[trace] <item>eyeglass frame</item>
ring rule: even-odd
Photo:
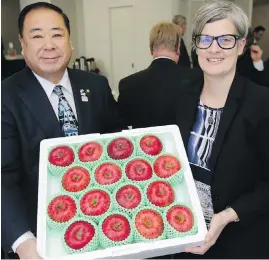
[[[238,40],[241,39],[240,36],[232,34],[226,34],[217,36],[213,36],[205,34],[201,34],[197,35],[192,38],[194,43],[195,47],[199,49],[207,49],[211,47],[215,39],[217,43],[220,48],[226,50],[233,49],[235,46]],[[221,47],[218,41],[219,38],[224,36],[233,36],[235,40],[234,45],[234,46],[229,48],[225,48]],[[213,39],[210,45],[206,48],[201,48],[197,46],[196,42],[196,38],[200,36],[208,36],[212,38],[213,38]]]

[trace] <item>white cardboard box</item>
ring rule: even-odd
[[[39,179],[38,204],[37,237],[37,248],[41,257],[45,259],[68,259],[72,260],[85,259],[102,259],[106,258],[139,259],[182,252],[184,251],[184,248],[203,244],[207,230],[197,192],[179,129],[174,125],[166,126],[126,130],[118,133],[101,135],[99,134],[93,134],[69,137],[49,139],[41,141],[40,150]],[[48,229],[46,221],[46,214],[48,202],[47,199],[59,192],[58,183],[49,180],[47,166],[48,150],[52,147],[63,144],[68,144],[85,142],[98,139],[127,136],[132,136],[132,137],[149,133],[161,135],[164,142],[164,152],[171,153],[177,151],[180,161],[184,168],[184,180],[186,184],[184,187],[179,184],[175,191],[176,195],[176,201],[181,203],[190,204],[197,220],[198,232],[194,235],[181,238],[176,238],[144,243],[138,243],[99,250],[91,252],[69,255],[64,249],[58,232],[50,232],[48,236]]]

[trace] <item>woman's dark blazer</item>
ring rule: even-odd
[[[211,184],[211,188],[214,212],[217,213],[230,206],[235,210],[239,217],[240,221],[235,223],[231,223],[227,225],[216,243],[205,257],[210,257],[210,253],[217,258],[269,258],[269,89],[255,84],[246,79],[236,75],[231,86],[220,122],[216,138],[213,145],[210,163],[212,171]],[[193,125],[196,118],[197,107],[203,84],[203,78],[199,83],[190,81],[186,81],[183,87],[178,91],[176,104],[177,120],[177,124],[180,129],[185,146],[187,147],[188,139]],[[194,178],[198,178],[199,174],[199,169],[191,166]]]

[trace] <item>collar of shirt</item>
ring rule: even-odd
[[[171,58],[166,56],[157,56],[159,57],[155,57],[153,60],[161,59],[162,58],[169,59],[173,61],[175,61]]]
[[[53,90],[56,85],[60,85],[64,88],[72,95],[73,95],[72,89],[68,73],[67,69],[66,69],[62,78],[58,84],[55,84],[47,80],[33,72],[33,73],[41,85],[45,92],[48,97],[49,98],[50,98],[53,92]]]

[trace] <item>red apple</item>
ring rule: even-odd
[[[56,147],[50,152],[49,157],[49,162],[54,165],[57,166],[65,167],[68,166],[74,162],[75,156],[73,151],[70,147],[66,146],[60,146]]]
[[[148,136],[144,136],[140,141],[140,146],[141,148],[146,154],[154,156],[159,154],[162,150],[162,143],[158,137],[151,135],[146,135]]]
[[[171,155],[162,155],[155,160],[154,165],[154,170],[157,176],[158,176],[162,178],[167,178],[171,176],[177,172],[181,169],[181,166],[179,160],[175,157]]]
[[[103,214],[109,209],[111,201],[109,195],[105,191],[96,189],[97,190],[92,190],[88,192],[81,198],[80,203],[80,208],[83,213],[84,214],[90,216],[98,216]]]
[[[103,233],[111,240],[116,242],[125,240],[126,239],[127,239],[131,231],[130,225],[128,220],[125,216],[118,214],[114,214],[108,217],[103,221],[102,228]]]
[[[73,218],[76,214],[76,212],[77,210],[75,201],[70,197],[66,195],[62,195],[53,199],[50,203],[48,207],[48,214],[50,218],[54,221],[59,223],[63,223],[68,221]]]
[[[170,225],[176,230],[180,232],[186,232],[190,230],[192,228],[194,220],[193,217],[191,210],[186,207],[182,206],[173,206],[172,208],[168,210],[167,215],[167,219]]]
[[[125,138],[117,138],[110,142],[107,149],[107,152],[110,158],[117,160],[118,159],[125,159],[129,157],[132,153],[134,148],[132,142],[129,140]]]
[[[125,170],[126,172],[127,177],[132,180],[138,181],[142,181],[149,180],[152,176],[153,173],[151,165],[145,160],[141,159],[134,159],[128,163]]]
[[[72,167],[74,168],[70,168],[64,175],[62,179],[62,185],[65,190],[71,192],[77,192],[83,190],[87,187],[90,182],[90,176],[89,172],[85,169],[81,167]]]
[[[147,192],[147,196],[150,202],[155,205],[159,207],[165,207],[169,205],[174,202],[174,197],[175,199],[173,188],[167,183],[163,181],[155,181],[148,186]]]
[[[66,231],[64,237],[66,244],[71,248],[77,250],[81,249],[87,245],[93,238],[95,234],[95,229],[93,225],[85,221],[76,221],[69,226]]]
[[[135,225],[137,230],[140,234],[142,236],[148,239],[152,239],[157,238],[163,233],[164,227],[163,221],[161,216],[157,211],[149,209],[145,209],[143,210],[142,210],[136,215],[135,220]]]
[[[128,209],[133,209],[137,207],[140,203],[142,198],[141,194],[138,188],[132,185],[127,185],[123,187],[122,187],[117,191],[116,195],[116,199],[119,204],[120,205],[125,208]]]
[[[90,162],[98,160],[101,157],[103,150],[102,146],[99,143],[95,142],[89,142],[81,146],[78,153],[80,161],[85,162]]]
[[[111,163],[106,163],[102,164],[96,169],[95,174],[95,178],[98,183],[102,185],[106,185],[115,183],[115,182],[119,181],[122,176],[122,172],[120,167],[115,164]]]

